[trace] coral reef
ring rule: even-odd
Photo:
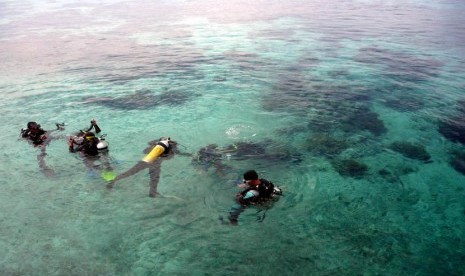
[[[423,100],[421,98],[403,94],[401,95],[397,95],[396,97],[387,99],[384,103],[387,107],[400,111],[405,112],[409,111],[410,112],[417,111],[423,108],[424,104]]]
[[[465,152],[460,152],[456,151],[458,152],[453,152],[450,160],[449,163],[455,170],[465,175]]]
[[[441,134],[447,139],[453,142],[457,142],[462,144],[465,145],[465,122],[462,117],[451,117],[451,118],[440,120],[439,123],[438,129]]]
[[[309,151],[315,154],[327,157],[332,157],[339,154],[344,150],[348,148],[348,144],[344,141],[331,137],[326,134],[320,133],[312,136],[307,142],[307,146]]]
[[[464,119],[465,113],[465,99],[462,98],[457,101],[457,105],[455,114],[443,119],[439,120],[438,127],[438,131],[447,139],[453,142],[457,142],[465,145],[465,123]]]
[[[428,80],[438,75],[443,64],[441,61],[432,58],[428,56],[424,56],[410,55],[404,52],[400,52],[374,46],[368,47],[361,48],[358,55],[353,60],[370,65],[382,66],[385,68],[383,71],[386,78],[395,79],[402,83],[416,83]]]
[[[113,98],[109,97],[101,98],[89,98],[84,100],[84,103],[92,103],[97,104],[111,108],[115,109],[130,110],[140,110],[149,109],[161,105],[170,105],[172,106],[181,105],[187,102],[193,95],[185,92],[177,91],[165,91],[159,94],[158,95],[149,90],[138,90],[134,93],[129,95]]]
[[[377,113],[372,111],[366,106],[362,106],[362,107],[355,109],[345,117],[342,121],[343,125],[343,129],[348,132],[355,130],[366,130],[370,132],[375,136],[379,136],[387,131],[387,130],[382,120],[379,119]]]
[[[389,147],[391,149],[399,153],[408,158],[417,160],[426,161],[430,160],[431,157],[429,153],[425,150],[424,146],[404,141],[397,141],[392,143]]]
[[[255,157],[255,158],[264,156],[266,152],[266,148],[264,144],[264,143],[243,142],[239,142],[237,143],[229,146],[224,149],[227,151],[231,151],[235,158],[235,159],[239,160],[243,160]]]
[[[344,159],[340,160],[333,160],[331,163],[333,167],[339,174],[343,176],[356,178],[360,178],[364,176],[368,170],[368,166],[365,164],[360,162],[353,159]]]

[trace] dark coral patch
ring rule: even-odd
[[[410,95],[400,95],[394,98],[387,99],[384,103],[387,107],[403,112],[410,111],[410,112],[417,111],[423,108],[424,104],[423,100],[421,98],[412,96]]]
[[[389,148],[399,153],[408,158],[413,159],[424,161],[428,161],[431,157],[424,147],[424,146],[421,145],[403,141],[396,141],[389,146]]]
[[[233,152],[234,156],[237,160],[243,160],[251,158],[263,157],[266,153],[266,147],[264,143],[243,142],[239,142],[235,144],[227,147],[226,147],[225,151],[229,151]]]
[[[153,107],[157,105],[156,99],[154,94],[149,90],[139,90],[132,94],[120,97],[112,98],[105,98],[93,100],[94,99],[86,99],[86,102],[94,103],[111,108],[118,109],[128,110],[137,109],[148,109]]]
[[[407,82],[416,83],[428,80],[431,78],[438,76],[440,69],[444,64],[438,60],[423,56],[409,55],[408,53],[389,50],[381,48],[376,47],[367,47],[360,49],[359,54],[354,59],[359,62],[371,65],[377,66],[381,65],[385,67],[384,74],[387,77],[395,79],[404,83]]]
[[[340,140],[332,137],[326,134],[316,134],[311,137],[308,141],[308,147],[309,151],[315,154],[327,157],[332,157],[339,154],[344,150],[348,148],[348,144],[344,140]]]
[[[156,96],[156,100],[157,104],[164,105],[175,106],[182,105],[189,101],[193,94],[180,91],[166,91]]]
[[[120,97],[112,98],[91,98],[84,101],[86,103],[92,103],[115,109],[130,110],[140,110],[149,109],[157,106],[164,105],[170,105],[172,106],[181,105],[187,102],[194,95],[189,93],[178,91],[165,91],[159,94],[158,95],[149,90],[137,90],[135,93]]]
[[[457,171],[465,175],[465,152],[454,152],[451,159],[450,158],[449,164]]]
[[[463,118],[464,117],[450,117],[452,118],[444,119],[439,121],[439,131],[444,137],[453,142],[458,142],[465,145],[465,122]]]
[[[343,124],[343,130],[350,132],[354,130],[365,130],[371,132],[374,136],[379,136],[387,131],[387,130],[382,120],[378,118],[378,114],[372,111],[367,107],[363,106],[354,110],[346,117],[342,120]]]
[[[299,153],[294,151],[288,147],[284,147],[279,144],[275,144],[269,139],[265,139],[264,141],[258,142],[239,142],[232,145],[229,145],[219,150],[223,153],[227,153],[236,160],[261,160],[273,163],[274,162],[285,162],[300,163],[302,160],[302,155]]]
[[[465,99],[460,99],[459,101],[458,99],[457,106],[458,104],[457,110],[463,117],[465,114]]]
[[[333,160],[331,163],[333,167],[341,176],[357,178],[360,178],[364,176],[368,170],[368,166],[365,164],[360,162],[353,159],[343,159],[341,160]]]

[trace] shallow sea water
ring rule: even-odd
[[[0,168],[0,275],[465,275],[465,122],[465,57],[464,4],[458,1],[340,1],[334,4],[319,0],[311,1],[157,1],[149,4],[136,1],[0,1],[0,110],[2,114]],[[158,190],[164,197],[149,198],[147,170],[119,182],[112,191],[105,188],[105,181],[88,171],[78,156],[68,153],[65,136],[86,127],[95,117],[110,143],[111,163],[116,172],[122,172],[141,159],[147,142],[165,135],[180,142],[182,151],[193,153],[210,144],[238,146],[238,151],[222,158],[226,174],[217,174],[212,166],[195,163],[191,157],[178,156],[163,162]],[[283,187],[284,195],[265,212],[251,207],[241,214],[238,227],[220,224],[219,217],[227,217],[244,170],[256,169],[260,175]],[[38,149],[19,139],[19,131],[30,121],[37,121],[46,129],[53,129],[55,123],[64,122],[68,125],[47,148],[46,164],[55,172],[51,177],[42,172],[37,161]],[[265,213],[264,221],[257,221]]]

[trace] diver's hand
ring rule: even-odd
[[[68,142],[68,146],[73,146],[73,142],[74,144],[73,139],[71,136],[69,139],[68,137],[68,141],[66,142]]]
[[[115,183],[114,179],[113,181],[111,181],[106,184],[106,188],[108,189],[112,189]]]
[[[63,131],[65,128],[64,129],[65,123],[57,123],[55,124],[57,128],[57,130]]]
[[[237,187],[243,189],[244,188],[248,188],[249,186],[249,185],[245,183],[241,183],[237,185]]]

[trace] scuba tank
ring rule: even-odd
[[[169,152],[170,148],[170,140],[169,136],[168,138],[161,137],[156,145],[142,160],[143,161],[147,163],[152,163],[160,156]]]
[[[99,141],[97,145],[97,149],[99,150],[103,150],[108,149],[109,144],[108,143],[105,139],[106,135],[105,133],[103,136],[102,134],[99,138],[98,137]]]

